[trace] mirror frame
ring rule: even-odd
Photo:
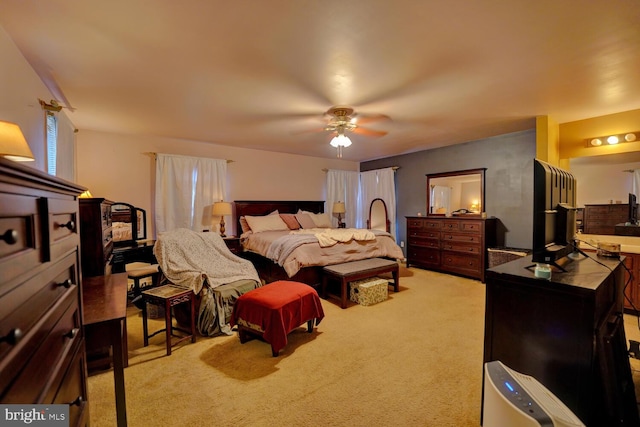
[[[390,223],[387,208],[385,201],[381,198],[375,198],[370,202],[369,216],[367,220],[367,229],[372,229],[371,219],[372,215],[373,208],[374,202],[379,201],[381,202],[384,209],[385,220],[384,218],[384,220],[386,229],[383,231],[390,232]]]
[[[485,176],[486,168],[480,168],[476,169],[463,170],[431,174],[426,174],[427,180],[426,194],[427,192],[426,215],[428,217],[443,217],[447,214],[437,214],[431,212],[431,180],[439,178],[446,178],[455,177],[478,174],[480,175],[480,192],[481,208],[480,212],[455,215],[454,216],[458,217],[462,216],[467,217],[481,217],[485,210]]]
[[[111,215],[113,221],[114,211],[114,206],[121,205],[127,206],[129,209],[129,219],[132,229],[132,239],[128,240],[114,241],[114,246],[128,246],[139,240],[146,240],[146,211],[142,209],[125,202],[114,202],[111,207],[112,209]],[[138,217],[141,216],[141,226],[139,230],[138,226]]]

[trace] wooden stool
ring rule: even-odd
[[[151,277],[152,279],[152,286],[157,285],[159,272],[159,264],[152,264],[145,266],[131,269],[126,271],[128,278],[134,281],[133,289],[129,293],[129,297],[138,308],[141,308],[141,293],[140,280]]]
[[[190,338],[192,343],[196,343],[195,318],[195,300],[193,290],[187,289],[170,284],[146,290],[142,292],[142,306],[144,346],[147,346],[149,338],[161,332],[166,331],[166,343],[167,355],[171,355],[171,348],[181,342]],[[165,310],[165,328],[157,331],[150,335],[148,334],[147,315],[147,303],[154,303],[163,306]],[[190,332],[176,327],[172,329],[172,316],[171,307],[186,302],[190,302]],[[189,335],[183,336],[173,335],[173,329]],[[172,336],[180,338],[172,344]]]

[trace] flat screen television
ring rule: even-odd
[[[628,225],[638,225],[638,219],[637,200],[635,194],[629,192],[628,197],[628,220],[627,218]]]
[[[561,264],[567,261],[567,257],[574,249],[574,242],[576,231],[576,188],[577,182],[574,176],[569,172],[538,159],[534,159],[533,243],[532,254],[533,263],[554,265],[562,270]]]

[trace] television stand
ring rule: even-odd
[[[543,384],[588,426],[633,426],[640,425],[622,318],[624,277],[623,258],[581,258],[562,266],[566,272],[552,276],[550,280],[539,280],[527,266],[533,264],[531,256],[527,256],[486,270],[486,293],[484,349],[484,363],[499,360],[512,369],[534,377]]]

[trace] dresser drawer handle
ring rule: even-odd
[[[75,229],[75,222],[71,220],[64,224],[57,224],[59,228],[66,228],[70,230],[70,231],[74,231]]]
[[[67,338],[73,339],[74,338],[77,336],[80,330],[79,328],[74,328],[72,329],[64,335]]]
[[[18,328],[16,328],[11,330],[8,334],[3,337],[0,337],[0,343],[2,342],[6,342],[11,345],[14,345],[19,342],[23,335],[21,330]]]
[[[70,280],[72,279],[68,279],[62,282],[57,284],[58,287],[64,287],[68,289],[73,285],[73,282]]]
[[[11,245],[17,243],[19,235],[18,231],[13,229],[10,229],[0,236],[0,240],[2,240]]]
[[[84,400],[82,396],[78,396],[75,400],[69,403],[69,405],[81,406],[83,404]]]

